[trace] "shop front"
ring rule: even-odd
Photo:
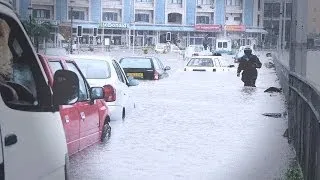
[[[215,44],[218,33],[219,33],[222,31],[222,27],[221,25],[209,24],[199,24],[195,25],[195,31],[190,33],[190,41],[189,45],[202,45],[204,40],[206,36],[208,38],[207,43],[213,48],[215,48]]]

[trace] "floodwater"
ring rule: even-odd
[[[95,144],[70,158],[71,168],[71,179],[146,180],[192,179],[203,180],[270,180],[281,177],[288,167],[290,160],[295,156],[286,139],[282,136],[287,126],[286,118],[275,118],[263,116],[262,113],[281,113],[285,111],[284,98],[282,94],[270,94],[262,92],[270,86],[279,87],[274,70],[263,68],[259,71],[259,76],[257,82],[257,88],[244,88],[240,78],[236,76],[235,69],[224,72],[183,72],[183,66],[185,62],[173,55],[161,55],[164,64],[172,67],[169,78],[157,81],[142,81],[139,86],[130,88],[136,103],[136,109],[128,115],[125,121],[111,121],[112,134],[108,142]]]

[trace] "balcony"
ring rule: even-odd
[[[242,6],[235,6],[227,5],[226,8],[226,13],[242,13],[243,11],[243,10]]]
[[[55,4],[55,0],[32,0],[32,5],[52,5],[53,6]]]
[[[197,10],[195,11],[200,12],[214,12],[214,10],[215,6],[213,5],[206,4],[204,5],[197,5]]]
[[[70,5],[74,7],[89,7],[89,5],[90,1],[88,0],[74,0],[73,4],[72,2],[71,4],[69,0],[68,2],[68,6],[70,6]]]
[[[121,9],[124,7],[122,7],[123,5],[122,0],[103,0],[101,1],[102,5],[102,8],[110,8],[117,9]]]
[[[153,10],[154,8],[154,3],[152,2],[137,2],[136,0],[135,5],[135,9],[149,10]]]

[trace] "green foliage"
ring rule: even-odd
[[[49,22],[44,22],[40,24],[34,19],[32,19],[30,23],[30,21],[24,21],[23,23],[28,34],[31,38],[38,37],[36,36],[41,37],[46,39],[50,37],[50,32],[53,28],[53,25]]]
[[[287,180],[303,180],[303,176],[301,171],[300,168],[296,167],[292,167],[294,168],[289,168],[287,171],[285,175],[286,179]]]

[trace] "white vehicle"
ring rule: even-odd
[[[139,84],[137,80],[133,79],[127,78],[123,70],[117,61],[109,57],[97,56],[84,56],[77,55],[69,57],[73,58],[86,78],[88,82],[91,87],[103,87],[105,92],[105,100],[107,104],[110,111],[110,120],[121,120],[125,119],[126,115],[134,108],[134,102],[130,94],[129,89],[130,86],[136,86]]]
[[[215,72],[226,71],[235,70],[234,65],[231,65],[226,62],[222,56],[195,56],[191,58],[190,59],[184,68],[184,71],[200,71]]]
[[[156,53],[164,53],[165,50],[167,46],[167,44],[163,43],[158,43],[157,45],[156,43],[155,49]]]
[[[16,14],[7,3],[0,1],[0,65],[0,109],[1,113],[0,124],[0,179],[13,180],[21,179],[36,180],[62,180],[67,179],[68,157],[66,139],[59,111],[59,105],[67,105],[76,102],[79,86],[77,75],[73,72],[62,70],[57,71],[54,77],[55,81],[52,89],[50,88],[47,78],[30,40]],[[8,78],[4,82],[4,77]]]
[[[199,54],[203,55],[200,53],[204,51],[204,47],[201,45],[190,45],[186,48],[185,53],[185,59],[188,59],[195,55],[201,55]]]

